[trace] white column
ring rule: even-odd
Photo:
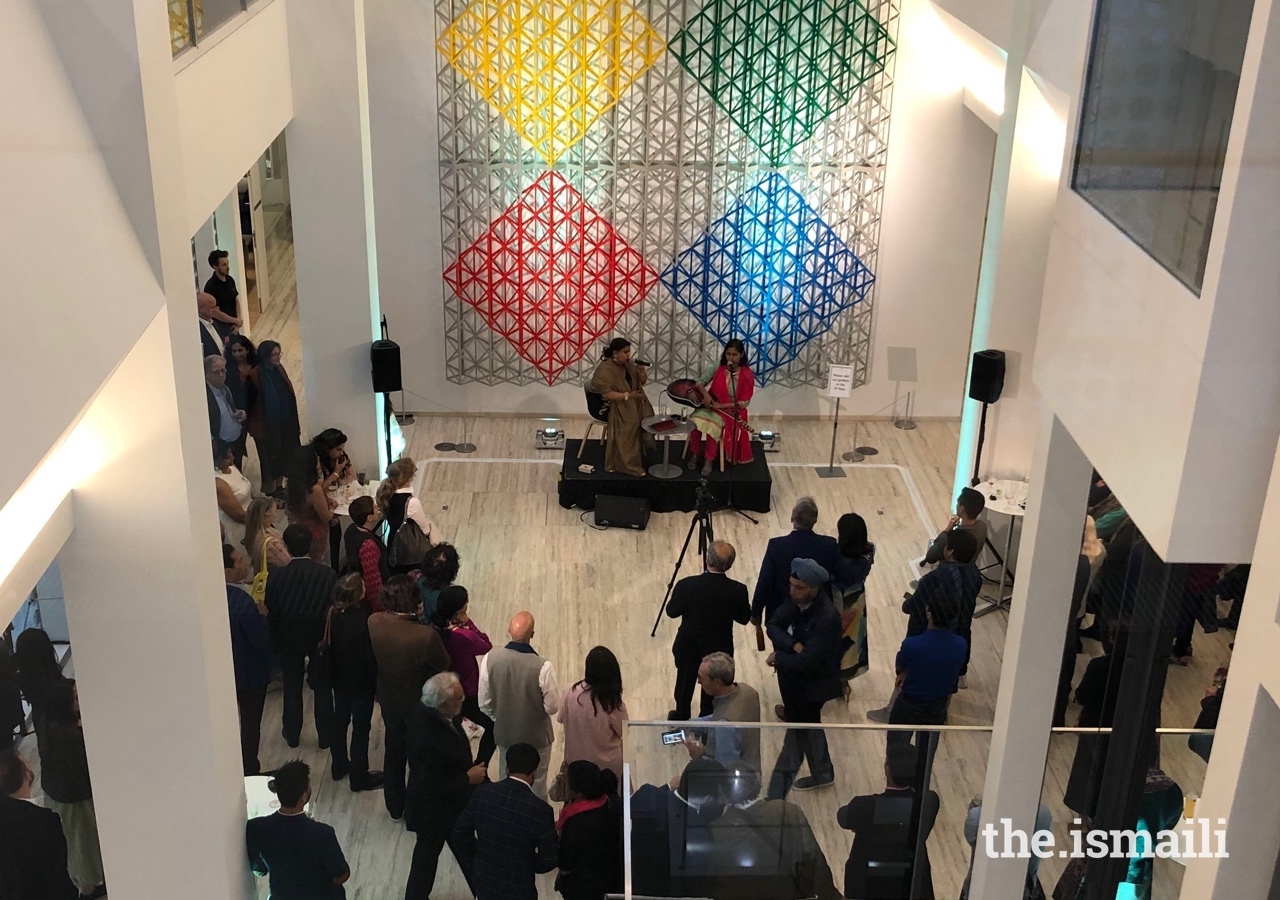
[[[209,462],[203,461],[204,490],[189,500],[167,315],[162,311],[101,391],[79,425],[91,435],[91,469],[73,492],[74,531],[59,557],[76,668],[105,872],[112,894],[142,900],[183,897],[211,900],[250,896],[251,888],[244,848],[245,811],[225,595],[215,561],[218,538]]]
[[[172,56],[166,6],[153,0],[35,0],[142,250],[154,270],[159,313],[84,414],[100,438],[95,470],[82,475],[75,499],[76,528],[62,556],[62,571],[82,695],[87,745],[106,875],[114,894],[135,899],[247,897],[250,888],[244,851],[244,805],[228,629],[211,470],[211,449],[198,339]]]
[[[1091,464],[1059,420],[1047,410],[1041,414],[1023,535],[1021,560],[1008,623],[991,746],[988,759],[980,828],[1011,818],[1013,828],[1032,833],[1040,798],[1062,653],[1086,510]],[[1025,881],[1026,859],[988,858],[981,832],[975,854],[971,895],[976,898],[1020,897]]]
[[[307,418],[312,435],[328,427],[340,427],[349,437],[348,451],[357,469],[372,470],[380,455],[380,407],[371,386],[369,345],[379,334],[379,314],[363,0],[311,0],[289,4],[287,11],[295,116],[286,130]]]

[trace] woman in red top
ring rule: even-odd
[[[459,678],[465,695],[461,714],[483,730],[476,761],[477,765],[488,765],[496,749],[493,720],[481,711],[478,701],[479,668],[477,657],[488,653],[492,648],[492,642],[467,615],[469,599],[467,589],[458,585],[452,585],[441,590],[431,622],[439,630],[442,641],[451,659],[451,669]]]
[[[700,455],[705,458],[700,473],[704,476],[710,475],[720,444],[723,440],[726,461],[732,464],[749,461],[753,458],[749,429],[745,427],[748,419],[747,406],[754,392],[754,377],[749,367],[745,346],[741,340],[734,338],[726,343],[719,365],[705,372],[699,382],[698,390],[704,405],[689,416],[696,429],[689,437],[690,458],[687,468],[696,469]]]

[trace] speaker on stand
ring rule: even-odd
[[[370,352],[372,385],[374,392],[384,395],[384,422],[385,448],[388,464],[393,461],[390,426],[393,407],[390,393],[402,390],[402,380],[399,345],[389,339],[385,315],[381,320],[382,338],[372,343]]]
[[[982,402],[982,409],[971,485],[977,485],[980,481],[981,458],[984,441],[988,406],[999,400],[1003,390],[1006,367],[1005,352],[997,350],[983,350],[973,354],[968,394],[969,398]]]

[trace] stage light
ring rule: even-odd
[[[539,430],[535,433],[535,445],[537,449],[563,449],[565,445],[565,434],[563,430],[555,427],[546,427]]]
[[[756,433],[756,438],[761,442],[764,452],[779,452],[781,448],[781,435],[780,431],[766,430],[761,430]]]

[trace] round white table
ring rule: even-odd
[[[1004,554],[1001,563],[1001,573],[997,589],[998,593],[996,600],[989,600],[985,606],[975,611],[973,617],[977,618],[998,610],[1009,611],[1012,593],[1005,595],[1005,586],[1016,520],[1025,515],[1025,507],[1029,486],[1029,482],[1009,479],[989,479],[973,487],[981,493],[986,503],[985,509],[989,512],[1009,517],[1009,521]]]
[[[349,504],[359,496],[375,497],[378,485],[373,483],[369,483],[362,485],[354,481],[339,485],[329,493],[338,504],[334,511],[337,515],[349,518]]]
[[[682,471],[679,466],[671,464],[669,460],[670,438],[677,435],[682,436],[690,434],[695,428],[691,422],[681,417],[670,415],[653,415],[642,420],[642,427],[646,432],[663,439],[663,459],[662,463],[649,466],[648,473],[656,478],[671,479],[679,477]],[[662,428],[656,427],[661,423],[671,423]]]

